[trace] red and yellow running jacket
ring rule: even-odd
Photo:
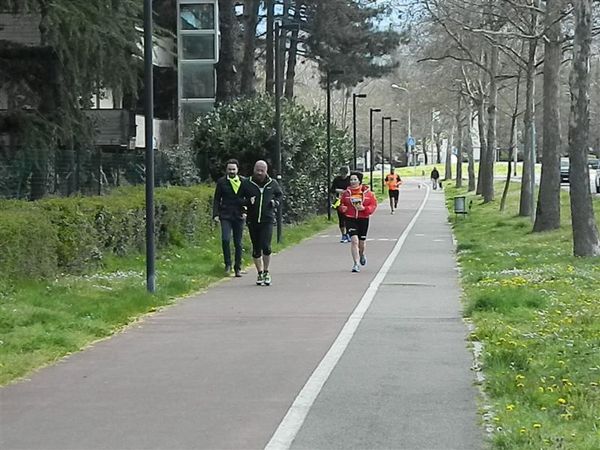
[[[341,203],[338,210],[347,217],[352,218],[368,218],[374,213],[377,207],[377,199],[367,185],[361,185],[355,189],[349,188],[342,193],[340,199]],[[355,207],[359,204],[363,204],[364,210],[360,211]]]

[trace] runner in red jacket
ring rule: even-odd
[[[366,265],[367,261],[365,254],[365,245],[369,224],[369,218],[375,211],[377,207],[377,201],[375,196],[370,190],[368,186],[362,184],[363,174],[359,172],[352,172],[350,175],[350,186],[341,194],[339,210],[345,216],[347,232],[351,237],[351,253],[353,261],[352,272],[360,272],[360,265]]]

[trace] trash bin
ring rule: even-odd
[[[466,196],[455,196],[454,199],[454,210],[455,214],[462,214],[464,215],[468,213],[466,198]]]

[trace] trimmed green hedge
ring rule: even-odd
[[[125,255],[137,253],[145,249],[145,200],[143,187],[119,190],[109,196],[51,199],[33,202],[0,201],[0,277],[47,277],[62,273],[77,273],[98,265],[105,254]],[[213,187],[204,185],[186,188],[174,187],[157,189],[155,196],[155,229],[157,246],[182,245],[199,241],[212,233],[211,215]]]

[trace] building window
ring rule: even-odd
[[[212,64],[183,62],[179,64],[182,74],[182,98],[214,98],[215,88],[215,74]]]
[[[215,12],[213,4],[181,4],[180,11],[181,30],[215,30]]]
[[[192,60],[196,59],[213,60],[215,59],[215,38],[214,34],[210,34],[206,35],[181,35],[182,43],[182,55],[184,60]]]

